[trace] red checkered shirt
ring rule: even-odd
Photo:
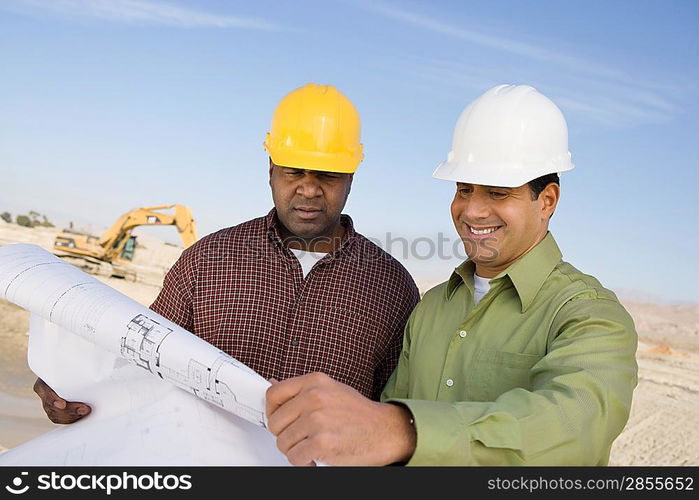
[[[299,261],[282,242],[277,231],[277,216],[274,208],[268,215],[208,235],[186,250],[165,277],[163,288],[150,308],[238,359],[266,378],[284,379],[318,370],[353,387],[366,396],[376,400],[397,363],[402,343],[404,324],[419,299],[419,292],[410,274],[397,260],[355,231],[350,216],[340,216],[346,231],[340,247],[317,262],[304,279]]]

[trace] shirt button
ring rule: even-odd
[[[459,333],[459,335],[461,338],[465,338],[467,336],[467,332],[465,330],[461,330]]]
[[[446,380],[446,384],[448,387],[452,387],[454,385],[454,381],[452,379],[448,379]]]
[[[291,343],[291,345],[296,346],[300,343],[299,342],[298,340],[292,340]]]

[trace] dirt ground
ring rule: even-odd
[[[615,442],[612,450],[611,465],[699,465],[699,361],[699,305],[666,305],[635,303],[625,303],[635,322],[639,337],[637,356],[639,367],[639,383],[635,391],[631,415],[625,430]]]
[[[635,391],[631,415],[626,428],[614,443],[610,464],[615,465],[699,465],[699,339],[699,304],[670,305],[623,301],[634,319],[639,336],[637,358],[639,365],[639,383]],[[0,452],[18,445],[55,427],[44,415],[32,388],[35,379],[26,362],[28,312],[0,298],[0,443]],[[100,278],[106,283],[147,306],[157,295],[162,274],[176,258],[180,250],[150,239],[147,246],[141,248],[141,260],[157,260],[158,264],[150,269],[151,275],[147,283],[137,283],[111,278]],[[0,245],[18,241],[34,242],[41,245],[51,241],[51,234],[19,232],[0,221]]]

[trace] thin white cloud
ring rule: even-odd
[[[615,127],[645,123],[654,123],[661,122],[667,119],[667,115],[651,109],[628,102],[621,102],[616,99],[595,97],[591,99],[581,95],[573,96],[560,95],[554,97],[555,102],[565,110],[587,116],[595,121],[610,127]]]
[[[567,117],[569,113],[584,117],[593,122],[612,128],[667,121],[673,115],[683,111],[678,106],[645,90],[630,86],[575,76],[554,76],[544,77],[535,70],[527,78],[503,79],[501,75],[509,73],[497,67],[469,64],[443,59],[434,59],[418,56],[410,56],[410,65],[393,58],[374,66],[375,70],[392,75],[404,75],[409,77],[400,81],[411,84],[429,92],[434,92],[434,84],[440,85],[440,96],[455,99],[465,99],[469,96],[475,97],[491,86],[504,83],[516,84],[525,83],[535,87],[554,100],[563,110]],[[521,75],[521,69],[516,69],[515,73]]]
[[[556,50],[502,36],[498,36],[446,23],[381,1],[373,0],[354,4],[395,20],[436,34],[466,41],[473,44],[517,57],[506,70],[499,64],[495,63],[486,65],[463,61],[433,59],[412,55],[408,56],[411,61],[403,71],[425,80],[441,82],[448,87],[473,88],[475,84],[490,82],[482,88],[499,83],[528,83],[545,92],[563,107],[609,126],[625,126],[653,122],[661,122],[682,111],[683,106],[676,104],[689,90],[685,87],[640,79],[637,75],[630,76],[615,67]],[[543,67],[530,62],[546,63]],[[503,74],[508,75],[505,81],[501,81]],[[514,77],[519,81],[508,81]]]
[[[557,63],[563,66],[597,74],[603,76],[613,78],[623,76],[620,72],[614,69],[570,55],[516,40],[500,36],[495,36],[469,29],[449,25],[436,20],[382,3],[365,4],[366,8],[400,21],[415,25],[436,33],[464,40],[487,47],[536,60]]]
[[[49,13],[73,17],[98,19],[111,22],[118,22],[133,25],[154,25],[187,28],[239,28],[259,30],[274,31],[286,29],[263,19],[214,14],[168,3],[143,0],[14,0],[14,6],[29,12],[42,14]]]

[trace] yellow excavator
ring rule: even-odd
[[[182,204],[167,205],[137,208],[124,214],[100,237],[65,229],[55,237],[53,248],[55,254],[89,273],[129,279],[134,281],[138,278],[126,265],[133,260],[136,244],[136,236],[131,234],[135,227],[147,225],[175,225],[185,248],[193,244],[197,239],[195,223],[190,209]],[[162,210],[174,209],[174,214],[163,213]]]

